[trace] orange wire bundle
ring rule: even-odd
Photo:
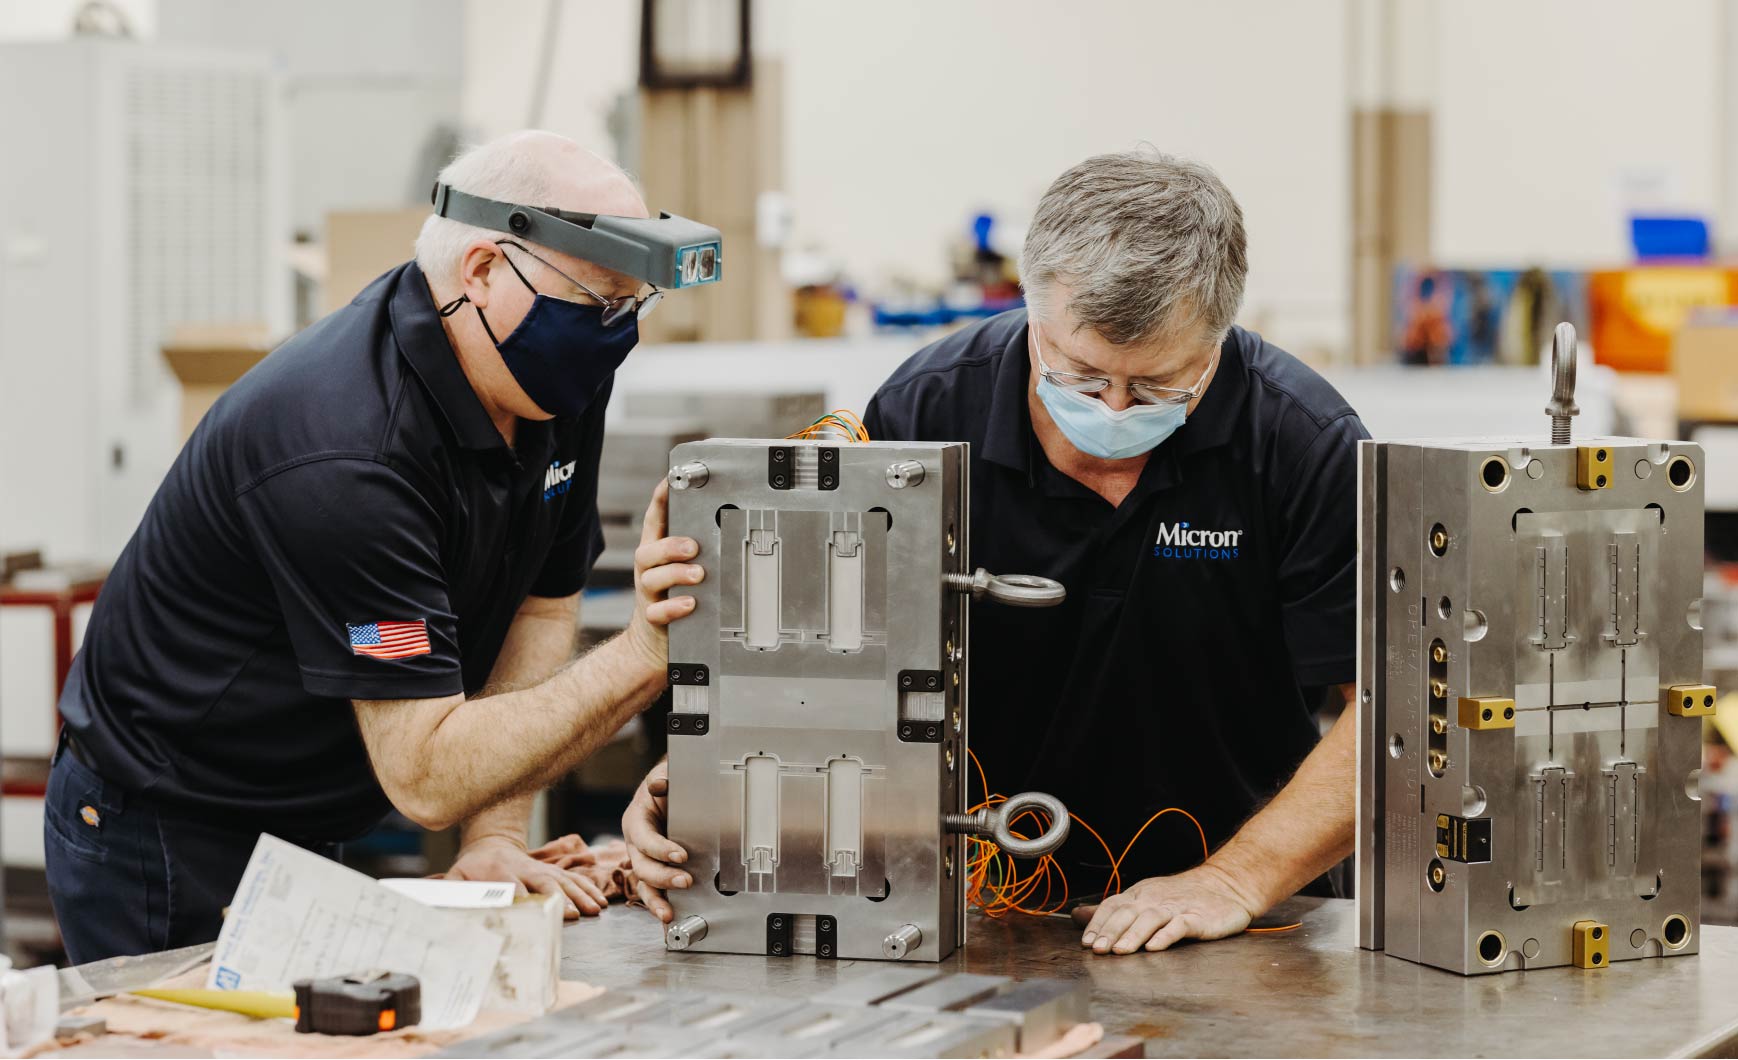
[[[1052,854],[1040,857],[1031,875],[1021,878],[1014,858],[1003,851],[993,840],[971,835],[967,840],[967,900],[992,919],[1014,912],[1035,916],[1057,914],[1066,909],[1069,893],[1066,875]],[[1069,818],[1087,831],[1103,847],[1112,869],[1101,899],[1123,890],[1119,868],[1147,828],[1162,817],[1174,813],[1183,815],[1195,826],[1201,843],[1203,862],[1211,853],[1202,825],[1193,815],[1178,807],[1166,807],[1148,818],[1124,847],[1120,855],[1115,855],[1098,831],[1072,812]],[[968,814],[1007,802],[1007,796],[990,792],[985,773],[974,751],[967,750],[985,800],[968,807]],[[1009,830],[1019,838],[1031,838],[1015,828],[1030,817],[1041,834],[1050,826],[1050,816],[1038,810],[1028,810],[1009,822]],[[1251,933],[1276,933],[1296,929],[1302,922],[1276,927],[1246,929]],[[1042,897],[1032,904],[1027,904],[1038,892],[1042,884]],[[1051,897],[1059,889],[1061,895],[1052,906]],[[992,882],[990,878],[993,869],[997,878]]]
[[[823,415],[807,426],[787,436],[788,439],[813,439],[831,437],[841,437],[850,442],[870,442],[870,437],[860,418],[849,409],[837,409]]]

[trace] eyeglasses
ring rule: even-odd
[[[1196,384],[1188,389],[1169,387],[1147,382],[1114,383],[1107,377],[1052,370],[1044,361],[1037,328],[1029,325],[1041,376],[1056,386],[1082,394],[1097,394],[1109,389],[1124,389],[1129,391],[1137,402],[1144,404],[1185,404],[1198,398],[1203,391],[1219,355],[1217,348]]]
[[[615,327],[630,317],[643,320],[662,299],[664,292],[653,284],[650,293],[641,296],[630,295],[612,299],[605,298],[521,244],[512,240],[498,240],[496,245],[504,247],[511,246],[521,251],[562,277],[604,307],[600,323],[605,327]],[[508,255],[503,254],[504,259],[526,285],[536,291]]]

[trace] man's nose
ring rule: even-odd
[[[1131,390],[1124,387],[1111,386],[1101,391],[1097,395],[1112,411],[1121,411],[1138,403]]]

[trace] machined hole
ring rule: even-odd
[[[1403,756],[1405,750],[1403,736],[1399,733],[1392,734],[1388,743],[1388,752],[1391,758],[1398,759]]]
[[[1673,490],[1683,492],[1687,490],[1694,484],[1696,477],[1696,469],[1694,463],[1688,456],[1678,455],[1671,458],[1667,466],[1667,480]]]
[[[1404,590],[1406,581],[1405,574],[1402,568],[1396,566],[1389,571],[1389,586],[1393,592],[1398,593]]]
[[[1439,616],[1444,619],[1449,619],[1453,613],[1453,606],[1450,598],[1445,596],[1439,599],[1437,609]]]
[[[1531,508],[1522,507],[1515,510],[1511,517],[1511,529],[1518,532],[1518,520],[1521,515],[1533,513]]]
[[[1500,932],[1492,930],[1481,934],[1476,943],[1476,951],[1479,961],[1489,967],[1495,967],[1501,964],[1507,953],[1506,940]]]
[[[1432,554],[1439,557],[1445,554],[1449,540],[1449,536],[1443,524],[1438,523],[1433,525],[1427,537],[1427,542]]]
[[[1493,456],[1486,459],[1481,465],[1480,476],[1484,488],[1491,493],[1501,492],[1508,486],[1510,479],[1510,472],[1507,460],[1500,456]]]
[[[1680,949],[1688,943],[1690,936],[1690,925],[1686,918],[1679,914],[1674,914],[1666,918],[1662,926],[1662,941],[1665,946],[1671,949]]]

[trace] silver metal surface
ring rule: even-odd
[[[1023,1053],[1034,1053],[1055,1041],[1074,1025],[1088,1020],[1088,991],[1083,983],[1046,979],[1021,982],[1004,992],[964,1009],[962,1014],[971,1018],[1005,1022],[1015,1030],[1017,1049]]]
[[[834,1057],[868,1058],[917,1057],[990,1057],[1011,1055],[1015,1046],[1015,1034],[1011,1027],[996,1021],[977,1021],[953,1015],[909,1013],[855,1037],[840,1041],[827,1055]]]
[[[920,967],[882,967],[848,964],[852,971],[833,986],[813,996],[814,1003],[834,1005],[859,1004],[865,1005],[878,1004],[891,997],[927,983],[948,973],[939,965],[928,965]]]
[[[981,567],[970,575],[950,574],[945,576],[947,584],[958,591],[968,593],[975,599],[989,598],[1011,606],[1040,607],[1054,606],[1065,598],[1065,588],[1053,579],[1029,575],[992,575]]]
[[[901,460],[888,465],[885,477],[889,486],[896,489],[901,489],[921,484],[925,475],[925,468],[921,461],[914,460]]]
[[[1350,900],[1294,899],[1273,910],[1272,922],[1303,921],[1302,929],[1278,935],[1251,935],[1127,957],[1097,956],[1079,946],[1080,927],[1064,918],[1007,917],[992,920],[973,915],[970,944],[939,964],[938,969],[1073,982],[1090,988],[1091,1016],[1112,1035],[1131,1033],[1146,1039],[1153,1055],[1344,1056],[1625,1056],[1732,1055],[1738,1042],[1738,928],[1708,927],[1700,931],[1702,954],[1697,960],[1626,962],[1598,972],[1546,967],[1518,975],[1467,978],[1359,948],[1355,908]],[[735,991],[771,999],[802,1001],[892,967],[882,963],[697,953],[673,959],[660,947],[662,925],[642,910],[611,907],[602,917],[583,919],[564,928],[562,976],[610,988],[652,987],[675,991]]]
[[[977,834],[989,834],[1004,851],[1017,857],[1037,858],[1059,849],[1070,833],[1071,821],[1065,806],[1052,795],[1039,792],[1026,792],[1011,797],[996,806],[983,809],[973,816]],[[1027,813],[1041,813],[1049,818],[1049,823],[1041,835],[1024,839],[1012,832],[1012,823]]]
[[[1361,443],[1360,452],[1360,944],[1467,975],[1571,963],[1575,922],[1609,925],[1611,962],[1696,952],[1697,932],[1675,947],[1664,930],[1671,915],[1700,922],[1700,719],[1670,715],[1661,703],[1662,686],[1701,683],[1702,499],[1697,481],[1675,490],[1668,474],[1637,474],[1684,456],[1700,466],[1702,451],[1688,443],[1611,438],[1583,440],[1580,447],[1612,468],[1606,488],[1578,487],[1578,447],[1523,439]],[[1461,698],[1513,700],[1513,726],[1485,727],[1458,712]],[[1550,408],[1555,420],[1573,413],[1571,357],[1564,357]],[[1489,827],[1489,853],[1462,854],[1459,841]]]
[[[704,487],[709,478],[709,472],[704,462],[692,461],[669,468],[668,478],[672,489],[681,490]]]
[[[912,1012],[937,1012],[963,1008],[992,997],[1012,983],[1007,977],[969,973],[946,976],[881,1002],[882,1007]]]
[[[215,948],[215,943],[204,943],[186,947],[142,955],[117,957],[62,969],[58,973],[61,1012],[102,998],[153,985],[205,963]]]
[[[894,960],[902,959],[921,944],[922,932],[916,925],[906,924],[890,933],[884,941],[883,954],[886,958]]]
[[[1545,413],[1551,418],[1551,442],[1555,445],[1568,445],[1571,440],[1571,418],[1580,412],[1574,398],[1578,349],[1576,329],[1570,322],[1560,322],[1554,330],[1551,358],[1553,385],[1552,396]]]
[[[670,894],[679,918],[701,916],[707,932],[683,940],[688,950],[884,959],[889,936],[910,924],[919,930],[903,958],[936,961],[964,942],[964,840],[944,828],[944,815],[963,813],[967,709],[968,600],[950,582],[968,576],[967,447],[961,444],[716,439],[677,446],[669,465],[705,464],[706,480],[670,494],[669,532],[699,540],[706,579],[691,590],[695,611],[670,629],[669,834],[688,851],[696,886]],[[921,463],[925,474],[896,489],[886,468],[903,463]],[[1009,581],[1008,592],[1060,597],[1061,588]]]
[[[669,949],[676,951],[684,950],[694,943],[705,938],[708,926],[704,918],[697,915],[689,915],[674,923],[666,931],[666,943]]]

